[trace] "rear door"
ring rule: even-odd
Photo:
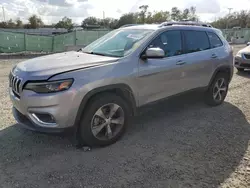
[[[213,69],[217,69],[216,68],[221,62],[225,62],[228,60],[224,59],[228,57],[228,53],[225,53],[225,49],[221,40],[218,36],[218,35],[212,32],[207,32],[208,37],[210,42],[211,50],[212,48]]]
[[[213,61],[218,57],[214,53],[213,49],[211,49],[209,39],[207,34],[206,31],[189,30],[185,30],[181,32],[183,32],[184,40],[184,51],[186,55],[185,73],[186,73],[185,77],[187,81],[186,80],[187,83],[186,90],[207,86],[211,77],[211,75],[213,68]]]

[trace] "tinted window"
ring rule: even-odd
[[[182,54],[182,49],[181,36],[181,32],[179,31],[168,31],[161,34],[155,39],[153,40],[149,46],[150,47],[158,47],[164,50],[166,58],[167,57],[169,57],[178,55]]]
[[[211,47],[214,48],[222,46],[223,44],[218,36],[214,33],[208,32],[208,36],[210,41]]]
[[[186,44],[186,49],[187,53],[190,53],[200,51],[206,50],[210,48],[210,46],[208,38],[206,32],[200,31],[184,31],[185,40]]]

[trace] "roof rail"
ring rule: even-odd
[[[162,22],[164,23],[160,24],[160,28],[161,27],[176,25],[187,25],[196,26],[209,27],[213,27],[209,24],[200,22],[188,21],[180,21],[176,22]]]

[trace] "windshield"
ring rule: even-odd
[[[105,35],[99,39],[93,42],[87,46],[83,49],[83,52],[88,53],[100,55],[110,56],[117,57],[122,57],[128,55],[134,51],[153,31],[154,30],[142,29],[119,29],[111,32]]]

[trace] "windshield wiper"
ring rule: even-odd
[[[117,56],[112,54],[106,54],[95,52],[91,51],[93,52],[89,52],[83,51],[83,53],[91,54],[96,55],[104,56],[113,57],[119,57],[121,56]]]
[[[101,53],[93,52],[89,52],[83,51],[83,53],[91,54],[95,55],[108,56],[108,55]]]
[[[92,52],[89,53],[95,55],[108,56],[107,54],[106,54],[95,52],[92,51]]]

